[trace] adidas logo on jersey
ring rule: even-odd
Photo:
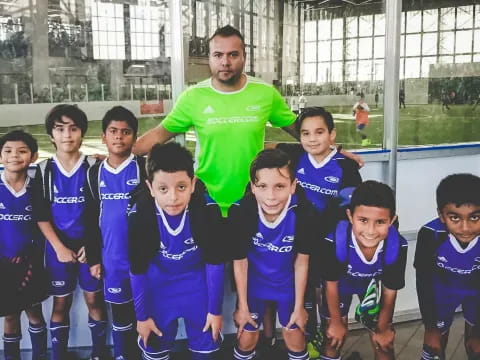
[[[99,186],[100,187],[106,187],[106,185],[104,181],[102,180],[101,179]]]
[[[439,255],[438,260],[444,262],[448,262],[446,258],[444,256],[440,256]]]
[[[302,168],[298,170],[297,173],[302,174],[303,174],[304,176],[305,172],[304,168]]]
[[[211,108],[213,107],[209,105],[204,109],[203,113],[206,114],[210,114],[215,112],[213,108]]]
[[[54,185],[53,189],[54,187],[54,193],[58,193],[59,192],[55,185]]]
[[[6,209],[6,208],[3,203],[0,203],[0,209]]]
[[[259,232],[256,232],[258,233],[254,236],[260,239],[263,239],[263,235]]]

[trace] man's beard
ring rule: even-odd
[[[231,86],[235,85],[239,83],[242,75],[241,71],[240,73],[232,75],[230,78],[224,80],[219,77],[217,77],[217,80],[221,83],[225,85]]]

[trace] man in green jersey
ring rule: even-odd
[[[271,85],[243,73],[246,57],[244,39],[240,32],[228,25],[217,30],[209,41],[209,65],[212,77],[184,91],[167,117],[155,128],[150,130],[138,139],[134,148],[135,154],[145,154],[157,142],[163,143],[179,133],[184,133],[193,127],[197,135],[196,174],[205,184],[210,195],[220,206],[223,216],[226,216],[230,205],[242,197],[249,178],[249,167],[252,160],[263,147],[267,120],[275,127],[281,127],[291,134],[296,134],[293,125],[295,117],[278,91]]]

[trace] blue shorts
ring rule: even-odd
[[[149,337],[146,348],[139,337],[138,343],[146,359],[160,359],[173,349],[178,327],[178,319],[183,318],[185,323],[185,327],[188,340],[188,346],[190,351],[205,354],[213,353],[220,349],[223,338],[221,335],[216,342],[213,339],[211,331],[203,332],[203,328],[205,324],[208,311],[208,304],[206,291],[192,296],[185,296],[177,297],[172,301],[162,301],[162,297],[166,296],[163,291],[154,291],[149,300],[152,317],[155,323],[164,336],[160,337],[152,333]],[[158,300],[153,303],[151,302],[152,298]]]
[[[341,317],[344,317],[349,316],[348,315],[352,300],[354,294],[340,294],[339,292],[339,299],[340,311]],[[322,318],[328,319],[331,317],[330,316],[328,308],[327,301],[323,301],[321,305],[320,314]],[[364,297],[361,295],[357,294],[360,300]],[[326,300],[326,297],[323,298]]]
[[[281,301],[273,300],[263,299],[252,297],[248,297],[248,303],[250,314],[252,318],[257,323],[258,327],[262,324],[267,305],[267,303],[274,303],[277,309],[278,317],[281,326],[286,327],[290,320],[291,315],[294,309],[295,299],[293,298],[286,300]],[[258,331],[259,328],[255,329],[251,324],[245,324],[247,325],[243,328],[247,331]],[[298,328],[297,324],[293,324],[289,329],[294,329]]]
[[[454,292],[451,288],[442,290],[437,288],[434,292],[434,303],[435,311],[437,315],[436,326],[441,332],[443,334],[447,333],[453,321],[455,311],[460,305],[462,306],[463,314],[465,321],[472,326],[476,325],[476,321],[479,315],[480,307],[480,291],[470,290],[472,291],[460,291]],[[444,295],[448,293],[448,296]]]
[[[366,124],[358,124],[357,127],[358,130],[363,130],[366,126]]]
[[[96,292],[102,289],[102,281],[91,276],[90,273],[88,264],[80,263],[63,263],[59,261],[53,248],[49,242],[46,242],[45,253],[45,266],[49,285],[48,288],[49,295],[54,296],[65,296],[73,293],[78,283],[83,291],[92,292]]]
[[[129,271],[128,267],[122,266],[119,264],[116,265],[112,264],[104,264],[103,268],[104,276],[104,289],[105,301],[110,303],[119,304],[127,303],[132,301],[132,294]]]

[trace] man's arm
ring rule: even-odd
[[[297,131],[295,126],[295,122],[290,125],[285,127],[280,128],[286,132],[298,141],[300,141],[300,137],[298,132]]]
[[[176,133],[173,133],[165,129],[162,124],[160,124],[154,128],[149,130],[144,134],[138,138],[133,148],[133,153],[136,155],[144,155],[148,153],[153,146],[157,143],[164,143],[176,135]]]

